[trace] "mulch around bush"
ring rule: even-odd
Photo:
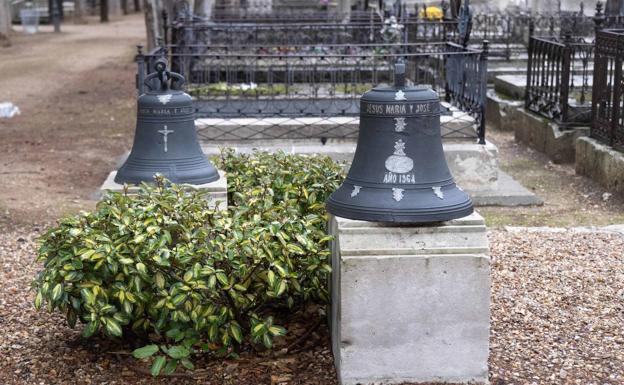
[[[492,261],[492,311],[490,369],[490,380],[493,385],[547,384],[616,385],[624,384],[624,237],[610,234],[564,232],[560,233],[495,231],[490,233]],[[79,330],[68,329],[62,316],[34,310],[30,282],[40,267],[34,263],[35,239],[43,229],[27,228],[0,234],[0,384],[272,384],[336,384],[327,326],[324,322],[299,343],[294,353],[275,358],[244,355],[241,360],[214,361],[198,358],[195,373],[181,372],[174,377],[154,379],[147,375],[148,365],[137,363],[124,353],[132,349],[128,344],[108,342],[100,339],[82,340]],[[290,325],[296,335],[281,343],[286,346],[305,333],[305,329],[315,322],[301,323]]]

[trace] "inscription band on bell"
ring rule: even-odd
[[[439,104],[433,103],[372,103],[365,101],[361,101],[360,109],[361,115],[368,116],[415,116],[440,115]]]

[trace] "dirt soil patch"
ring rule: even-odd
[[[624,223],[624,197],[613,196],[606,190],[589,178],[575,174],[574,164],[554,164],[544,155],[516,142],[512,132],[489,130],[486,137],[499,148],[499,167],[544,200],[544,206],[520,207],[489,207],[479,208],[479,212],[485,217],[488,227],[513,226],[553,226],[562,227],[585,226],[601,226]]]
[[[44,33],[29,36],[17,34],[12,37],[13,46],[0,49],[0,72],[4,73],[0,87],[0,101],[11,101],[21,109],[21,115],[11,119],[0,119],[0,214],[0,227],[8,228],[17,225],[52,221],[64,214],[91,208],[95,204],[94,193],[109,171],[113,169],[119,156],[129,149],[134,129],[136,108],[134,80],[133,45],[145,40],[143,21],[140,15],[133,15],[109,24],[64,25],[61,35],[45,31],[51,27],[44,27]]]

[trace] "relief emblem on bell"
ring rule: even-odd
[[[395,148],[394,154],[388,157],[385,162],[385,166],[388,171],[399,174],[409,173],[414,167],[414,161],[405,154],[405,148],[406,144],[400,139],[395,143],[394,149]]]

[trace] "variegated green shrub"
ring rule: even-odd
[[[213,211],[202,193],[166,182],[162,177],[157,177],[155,186],[144,185],[136,196],[110,192],[98,205],[95,211],[63,219],[40,238],[39,260],[45,265],[33,284],[36,290],[35,306],[63,312],[69,325],[84,324],[83,335],[89,337],[98,333],[115,338],[131,332],[148,344],[134,351],[135,358],[152,358],[152,374],[172,373],[180,364],[192,369],[191,355],[199,352],[223,356],[234,355],[242,348],[263,345],[270,349],[274,337],[287,333],[275,317],[277,310],[328,301],[326,284],[330,268],[324,199],[339,186],[343,177],[342,168],[328,158],[262,153],[241,156],[226,150],[217,161],[228,174],[229,210]]]

